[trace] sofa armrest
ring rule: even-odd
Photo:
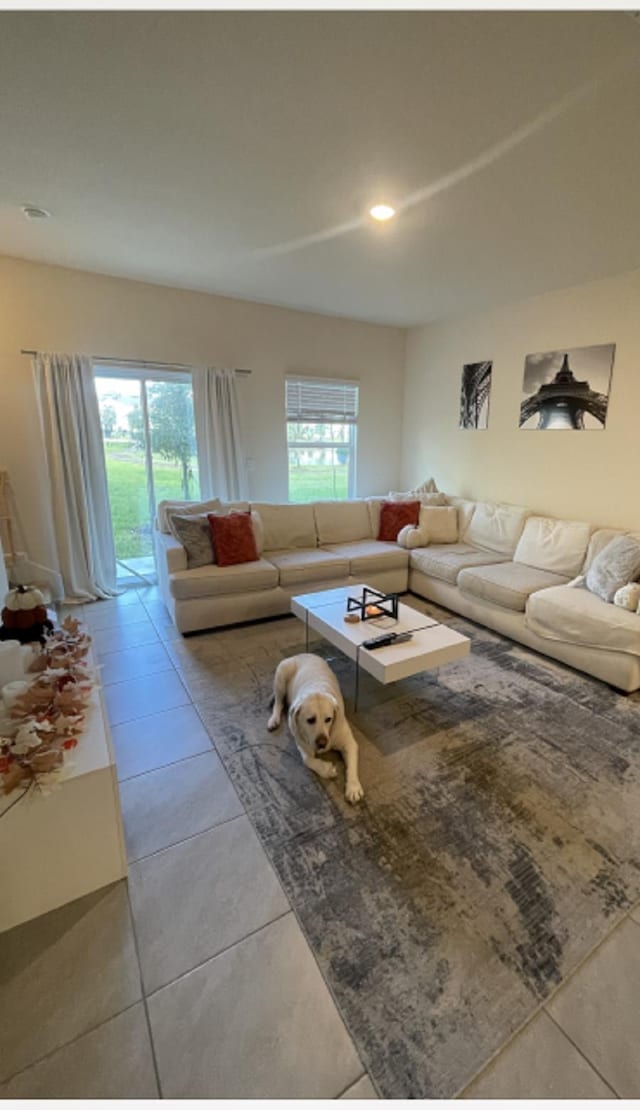
[[[168,573],[172,574],[179,571],[187,570],[187,555],[185,549],[173,535],[154,530],[154,539],[156,550],[156,557],[159,562],[162,559]]]

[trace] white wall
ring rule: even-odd
[[[402,488],[408,488],[432,474],[442,490],[470,497],[519,503],[550,514],[636,529],[640,527],[640,270],[605,280],[544,295],[488,312],[410,330],[407,337],[403,442]],[[606,429],[589,431],[527,431],[517,428],[525,357],[529,353],[611,342],[617,343]],[[464,363],[493,359],[493,374],[488,431],[458,429],[461,369]]]
[[[254,373],[242,384],[248,456],[252,457],[251,496],[257,500],[287,500],[284,404],[284,374],[289,371],[360,379],[357,492],[362,495],[394,489],[399,481],[401,437],[404,330],[351,321],[0,257],[0,466],[9,469],[32,558],[51,566],[50,526],[46,509],[44,474],[30,360],[20,355],[20,347],[192,364],[206,363],[250,368]]]

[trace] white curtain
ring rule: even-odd
[[[193,371],[193,389],[195,422],[201,496],[206,499],[218,496],[225,500],[246,499],[248,489],[246,463],[242,441],[240,413],[235,372],[231,369],[199,368]]]
[[[116,587],[116,564],[99,409],[91,359],[80,355],[37,353],[33,363],[48,468],[49,490],[59,567],[67,601],[84,601],[114,596],[118,591]]]

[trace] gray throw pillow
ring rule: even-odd
[[[593,561],[586,575],[586,587],[607,602],[612,602],[617,589],[640,578],[640,543],[629,536],[618,536],[609,542]]]
[[[168,516],[169,525],[174,536],[185,549],[187,556],[187,568],[191,569],[215,563],[211,533],[207,514],[195,515],[183,515],[171,512]]]

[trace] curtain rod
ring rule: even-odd
[[[158,361],[135,359],[124,359],[111,356],[100,356],[92,355],[91,357],[94,362],[101,363],[114,363],[120,365],[136,365],[160,368],[192,371],[195,367],[189,364],[169,363]],[[21,349],[21,355],[36,356],[38,351],[29,349]],[[252,373],[251,369],[234,368],[236,373],[248,375]]]

